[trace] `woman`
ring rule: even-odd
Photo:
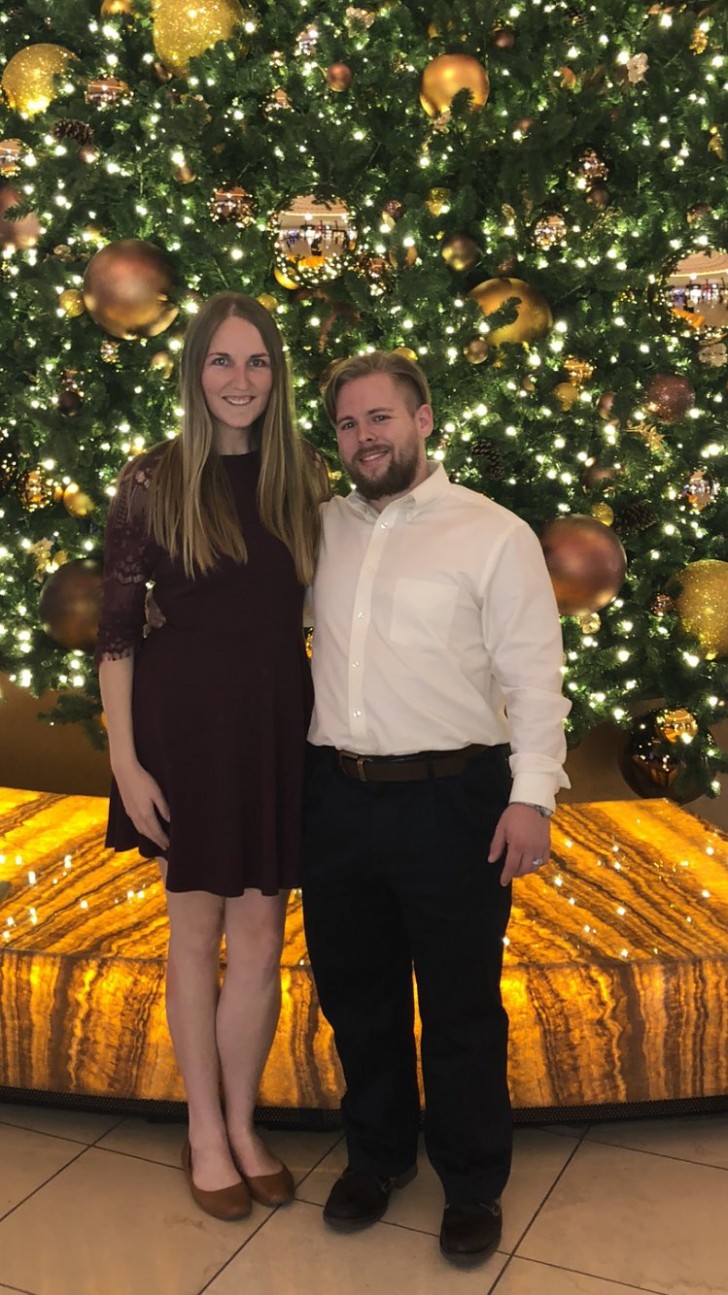
[[[291,1173],[272,1156],[253,1128],[253,1112],[263,1068],[275,1033],[280,1005],[280,958],[289,889],[298,883],[301,784],[311,688],[302,632],[303,594],[312,577],[319,534],[318,503],[323,495],[322,466],[295,433],[288,373],[279,333],[269,313],[252,298],[223,292],[205,303],[188,328],[181,364],[183,418],[181,434],[132,461],[122,472],[107,525],[104,594],[97,652],[113,779],[107,844],[158,858],[166,887],[170,929],[166,1013],[188,1100],[189,1132],[182,1160],[193,1197],[205,1212],[226,1219],[245,1217],[254,1199],[270,1206],[287,1202],[294,1195]],[[144,639],[145,591],[151,580],[165,625]],[[219,989],[220,943],[224,933],[228,963]]]

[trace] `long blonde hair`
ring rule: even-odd
[[[155,540],[174,557],[181,556],[185,572],[190,577],[209,571],[219,556],[229,556],[242,563],[248,559],[228,481],[215,447],[213,422],[204,399],[201,377],[213,335],[224,320],[232,315],[250,322],[259,332],[271,360],[272,386],[265,412],[252,428],[253,444],[260,447],[261,461],[256,501],[262,524],[290,549],[299,581],[306,586],[312,581],[320,533],[318,504],[325,495],[325,472],[320,457],[300,440],[295,426],[290,378],[280,334],[269,312],[254,299],[236,292],[220,292],[203,305],[188,327],[181,362],[182,429],[178,436],[157,450],[149,502],[149,529]]]

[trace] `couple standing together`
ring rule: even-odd
[[[182,1163],[195,1201],[215,1217],[244,1218],[254,1200],[274,1207],[293,1198],[291,1172],[272,1155],[253,1127],[254,1103],[279,1014],[281,950],[289,889],[302,884],[306,938],[323,1012],[331,1023],[347,1086],[342,1105],[349,1165],[330,1193],[323,1216],[334,1229],[355,1230],[383,1217],[391,1192],[415,1175],[420,1116],[414,1033],[413,966],[422,1025],[426,1150],[446,1193],[440,1247],[452,1262],[478,1262],[494,1251],[501,1235],[500,1197],[509,1175],[512,1134],[506,1075],[507,1021],[499,991],[512,879],[532,873],[549,855],[549,813],[565,780],[560,620],[539,543],[527,524],[485,497],[449,482],[442,466],[427,461],[425,445],[434,424],[426,378],[417,365],[397,353],[361,355],[335,366],[323,397],[354,492],[329,499],[324,464],[295,431],[288,369],[278,329],[268,312],[248,296],[223,292],[206,302],[189,326],[182,358],[181,434],[131,461],[121,475],[107,526],[104,597],[97,653],[113,775],[108,844],[157,858],[165,881],[170,925],[166,1012],[190,1110]],[[302,631],[305,588],[312,588],[315,631],[312,690]],[[145,594],[150,581],[165,624],[145,638]],[[219,956],[224,934],[227,970],[219,987]]]

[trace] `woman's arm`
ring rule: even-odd
[[[160,819],[169,821],[169,809],[159,786],[138,761],[133,734],[131,702],[134,666],[134,655],[128,655],[117,659],[102,658],[99,664],[99,680],[109,743],[111,767],[126,811],[140,834],[153,841],[163,849],[168,845],[168,837]]]

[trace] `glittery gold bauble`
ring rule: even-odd
[[[99,11],[102,18],[127,15],[128,16],[133,16],[133,0],[103,0]]]
[[[79,316],[84,313],[85,309],[83,295],[78,289],[65,289],[59,296],[59,306],[68,318],[74,318]]]
[[[470,110],[480,110],[487,101],[489,93],[489,79],[485,68],[473,57],[463,54],[444,54],[430,61],[423,73],[420,92],[420,102],[429,116],[436,116],[449,110],[453,99],[460,91],[467,90],[470,96],[469,103]]]
[[[132,95],[129,85],[121,79],[114,77],[101,77],[88,81],[85,92],[85,99],[88,104],[98,107],[115,106]]]
[[[570,382],[560,382],[553,390],[552,394],[561,409],[566,412],[572,409],[579,399],[579,392],[577,387]]]
[[[39,619],[45,632],[59,644],[69,650],[92,651],[96,640],[102,590],[102,573],[100,563],[92,559],[77,559],[68,562],[48,577],[42,588],[39,601]]]
[[[542,250],[548,250],[560,244],[565,240],[568,230],[566,221],[561,213],[553,212],[540,217],[533,226],[533,239],[536,246]]]
[[[463,348],[463,353],[467,361],[474,365],[480,364],[486,360],[489,354],[490,349],[487,341],[483,338],[475,337]]]
[[[34,213],[15,219],[4,217],[8,209],[14,207],[23,201],[23,195],[10,184],[3,182],[0,186],[0,248],[11,248],[22,251],[34,246],[40,236],[41,230],[38,218]]]
[[[214,189],[210,203],[210,210],[213,218],[221,222],[232,222],[241,227],[246,227],[253,222],[255,215],[255,204],[251,194],[242,187],[236,186],[228,188]]]
[[[171,300],[176,284],[175,267],[167,253],[149,242],[136,239],[127,239],[112,243],[98,251],[88,263],[84,277],[83,293],[85,305],[94,322],[114,337],[128,338],[157,336],[172,323],[180,308]]]
[[[694,715],[684,707],[674,709],[666,709],[660,712],[657,722],[660,731],[666,740],[674,743],[687,738],[693,739],[699,733],[699,725]]]
[[[690,564],[676,576],[682,589],[675,599],[675,606],[684,629],[697,638],[707,659],[723,658],[728,655],[728,562],[715,559],[703,559]]]
[[[606,179],[609,174],[609,168],[606,162],[592,149],[587,149],[580,156],[576,169],[579,176],[590,184],[597,180]]]
[[[263,106],[263,115],[269,120],[273,120],[279,113],[292,109],[290,97],[282,87],[276,87],[266,102]]]
[[[482,250],[471,236],[460,234],[454,234],[443,240],[440,249],[440,254],[450,269],[457,272],[466,272],[474,268],[482,256]]]
[[[170,378],[174,372],[174,360],[168,351],[159,351],[152,355],[149,362],[149,367],[151,371],[157,373],[165,380]]]
[[[16,174],[20,169],[24,146],[20,140],[13,139],[0,140],[0,175],[9,176]]]
[[[507,301],[515,299],[512,303],[518,312],[514,322],[497,326],[487,335],[490,344],[496,346],[511,343],[524,343],[536,341],[545,336],[553,325],[553,318],[550,306],[541,293],[524,281],[516,278],[493,278],[479,284],[468,294],[478,305],[486,318]]]
[[[41,43],[28,46],[16,53],[8,62],[2,76],[2,87],[11,108],[30,117],[45,110],[59,92],[55,79],[63,74],[74,56],[70,51],[58,45]]]
[[[658,593],[654,598],[650,607],[652,614],[656,616],[662,616],[668,613],[675,611],[675,605],[673,599],[664,593]]]
[[[451,195],[451,190],[443,187],[436,187],[429,190],[425,203],[426,207],[430,214],[436,217],[440,215],[448,206],[448,201]]]
[[[273,233],[276,265],[296,286],[305,285],[314,286],[338,277],[348,263],[356,243],[356,231],[351,213],[343,202],[335,197],[328,201],[310,195],[295,197],[275,213],[271,223]]]
[[[190,59],[201,55],[218,42],[230,40],[236,26],[243,21],[244,14],[238,0],[153,0],[153,41],[156,52],[163,64],[179,76],[185,75]]]
[[[83,518],[91,514],[95,509],[96,505],[89,495],[82,491],[76,483],[71,483],[63,490],[63,504],[70,515],[79,518]]]
[[[342,92],[348,89],[352,83],[353,75],[351,70],[345,63],[334,63],[328,67],[326,74],[326,79],[328,84],[331,89],[337,92]]]
[[[597,632],[601,627],[601,617],[596,613],[586,613],[578,618],[579,622],[579,627],[583,635],[591,635]]]
[[[597,520],[608,526],[612,526],[614,522],[614,511],[608,503],[598,502],[591,507],[590,511],[591,515]]]
[[[22,505],[29,512],[34,511],[51,503],[53,499],[53,483],[44,471],[40,469],[35,469],[24,472],[19,478],[16,484],[16,489]]]
[[[100,346],[100,358],[106,363],[113,364],[117,362],[119,357],[119,343],[108,340],[103,340]]]
[[[275,313],[278,307],[278,300],[270,294],[264,292],[257,296],[257,301],[270,313]]]
[[[645,404],[650,413],[662,422],[671,424],[684,418],[695,403],[695,391],[690,381],[681,375],[672,373],[657,373],[649,382],[645,390]]]
[[[690,51],[698,55],[704,53],[708,46],[708,37],[705,31],[701,27],[696,27],[693,32],[690,45]]]
[[[563,366],[566,370],[569,376],[569,381],[578,387],[580,387],[591,378],[594,370],[592,365],[587,361],[575,356],[569,356],[564,359]]]
[[[392,287],[394,279],[393,268],[389,260],[375,253],[364,253],[358,261],[356,269],[368,282],[371,295],[376,296],[382,295]]]
[[[602,609],[615,598],[624,580],[627,562],[623,547],[613,530],[594,518],[586,515],[573,514],[550,521],[543,531],[541,542],[560,612],[565,615],[582,615]]]

